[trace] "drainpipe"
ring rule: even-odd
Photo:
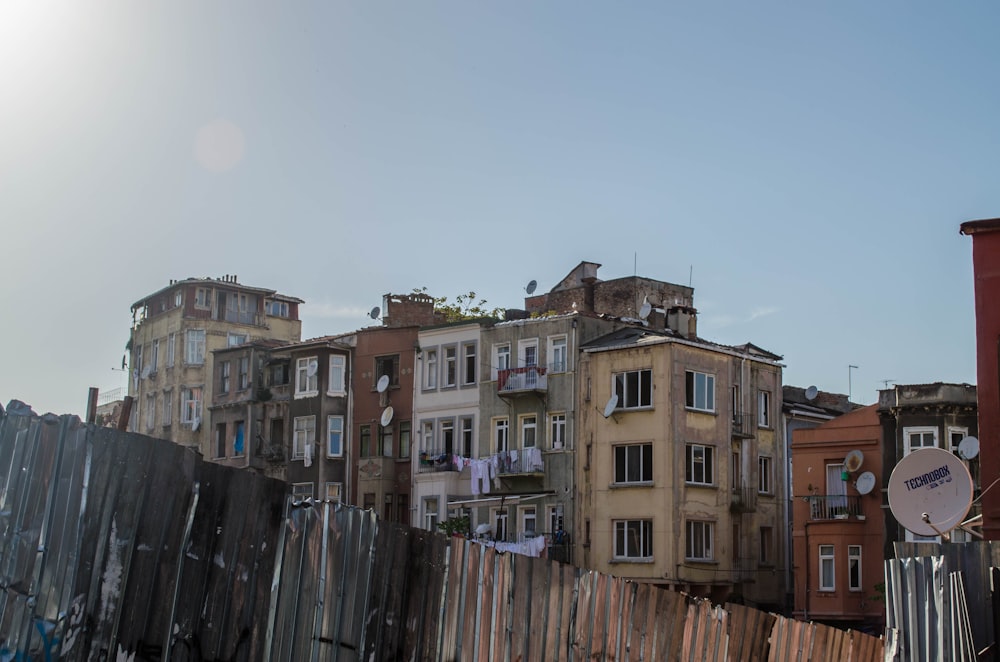
[[[810,605],[811,588],[810,579],[810,556],[809,539],[808,535],[809,527],[812,522],[806,521],[804,524],[805,550],[805,592],[803,608],[803,621],[808,622],[808,617]]]

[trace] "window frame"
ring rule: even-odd
[[[293,417],[292,454],[291,458],[293,461],[304,460],[306,456],[306,446],[315,443],[316,437],[316,416],[313,415]],[[303,425],[303,429],[300,429],[300,421]]]
[[[567,438],[567,417],[565,412],[554,412],[549,414],[549,429],[550,433],[549,446],[551,450],[563,450],[568,448]]]
[[[165,428],[171,427],[172,419],[172,389],[168,388],[163,391],[162,395],[163,401],[161,415],[161,426]]]
[[[345,433],[345,417],[342,415],[334,415],[332,414],[327,416],[327,432],[326,457],[331,458],[342,458],[344,455]],[[339,450],[334,451],[334,435],[337,434],[337,447]],[[339,420],[339,430],[335,430],[334,426]]]
[[[475,446],[475,419],[473,415],[465,416],[459,417],[459,426],[458,437],[461,450],[460,456],[468,458],[473,457]]]
[[[940,448],[939,431],[938,426],[909,426],[903,428],[904,457],[915,451],[925,448],[936,447]],[[915,448],[911,443],[911,437],[918,435],[924,436],[929,433],[932,434],[933,440],[932,446],[922,445]]]
[[[424,358],[423,391],[437,390],[438,386],[439,355],[437,346],[432,348],[423,348]]]
[[[175,332],[170,332],[167,337],[167,346],[166,367],[172,368],[175,364],[175,356],[176,334]]]
[[[237,362],[237,370],[238,374],[237,379],[238,391],[244,391],[249,389],[250,385],[249,368],[250,370],[250,361],[249,356],[240,356]]]
[[[325,482],[325,501],[331,503],[339,504],[343,503],[343,482]],[[334,496],[330,496],[332,492]]]
[[[398,457],[402,459],[411,457],[412,441],[412,422],[407,420],[399,422],[399,452]]]
[[[612,373],[612,392],[618,396],[618,403],[615,411],[649,410],[653,408],[653,391],[652,368],[642,368]],[[635,387],[637,391],[634,404],[629,404],[632,397],[629,387],[629,375],[636,375],[636,382]],[[644,376],[646,383],[644,389]],[[645,394],[646,400],[642,400]]]
[[[478,375],[478,348],[476,342],[466,342],[461,345],[462,349],[461,354],[462,367],[461,386],[473,386],[477,383]]]
[[[181,423],[192,423],[197,420],[200,421],[202,418],[201,414],[203,394],[203,388],[200,386],[181,386]],[[188,394],[196,394],[200,397],[184,397]]]
[[[773,462],[770,455],[758,455],[758,494],[774,495]]]
[[[652,518],[639,518],[637,519],[620,519],[612,520],[612,560],[618,562],[650,562],[654,560]],[[630,534],[634,536],[638,532],[638,537],[635,541],[635,554],[630,554],[629,541]]]
[[[697,562],[711,562],[715,561],[714,550],[714,532],[715,522],[709,520],[687,519],[685,523],[685,560]],[[702,537],[698,540],[695,534],[698,528]]]
[[[507,452],[510,450],[510,424],[509,417],[494,417],[491,422],[491,440],[493,443],[494,453]],[[503,445],[500,444],[500,437],[503,436]],[[499,435],[502,429],[503,434]]]
[[[821,544],[817,546],[818,548],[818,591],[825,592],[834,592],[836,589],[836,572],[835,568],[836,560],[835,545],[831,544]],[[824,566],[828,567],[830,583],[826,583],[826,579],[824,576]]]
[[[205,361],[206,343],[207,338],[205,329],[187,329],[185,332],[185,365],[203,365]]]
[[[616,444],[612,446],[613,454],[612,460],[613,476],[613,486],[653,486],[653,469],[654,465],[652,460],[653,444],[649,442],[640,442],[638,443],[630,443]],[[639,466],[638,470],[639,476],[638,480],[629,480],[631,464],[637,460]],[[630,449],[637,449],[637,458],[630,458]]]
[[[373,357],[373,377],[372,388],[375,389],[378,381],[382,375],[388,375],[390,378],[389,388],[399,387],[400,369],[400,359],[399,354],[388,354]]]
[[[518,423],[521,449],[534,448],[538,448],[538,418],[537,414],[523,414],[518,416]],[[528,440],[529,432],[530,432],[531,441],[529,446]]]
[[[500,372],[511,369],[511,342],[495,343],[492,348],[493,364],[491,368],[491,381],[496,381]],[[505,357],[505,362],[501,364],[501,357]]]
[[[863,563],[862,558],[863,552],[862,545],[848,545],[847,555],[848,561],[847,571],[848,579],[848,590],[851,592],[859,592],[863,590]],[[855,583],[854,571],[856,568],[856,577],[857,581]]]
[[[440,388],[445,389],[457,388],[459,382],[459,365],[458,346],[455,344],[441,346],[441,369]]]
[[[317,396],[319,392],[318,385],[318,379],[319,373],[318,368],[315,375],[308,376],[308,369],[310,362],[314,361],[318,364],[318,356],[315,356],[303,357],[296,359],[294,394],[295,399]],[[303,386],[303,378],[305,383]]]
[[[770,391],[762,389],[758,391],[758,415],[757,426],[760,428],[770,428],[770,409],[771,395]]]
[[[557,335],[549,336],[547,340],[548,370],[551,373],[564,373],[569,371],[568,334],[559,334]]]
[[[773,554],[774,538],[774,527],[770,526],[760,526],[759,553],[758,564],[764,566],[774,566]]]
[[[219,369],[219,394],[228,394],[231,389],[231,362],[227,360],[220,362]]]
[[[330,354],[328,364],[328,383],[327,394],[331,396],[343,396],[346,392],[346,371],[347,359],[346,355],[340,354]]]
[[[703,372],[696,370],[685,370],[685,406],[687,410],[706,413],[716,413],[715,390],[715,374]],[[699,381],[703,382],[699,389]],[[705,400],[699,404],[699,399]]]
[[[691,486],[712,487],[716,486],[715,475],[716,460],[715,455],[715,446],[693,443],[686,443],[685,448],[685,484]],[[697,480],[696,471],[698,459],[695,454],[699,448],[703,454],[700,460],[702,470],[702,480]],[[707,480],[704,479],[707,473]]]

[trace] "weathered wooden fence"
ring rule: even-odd
[[[869,636],[786,619],[737,605],[718,606],[677,593],[541,559],[501,553],[469,541],[378,521],[373,512],[326,503],[288,505],[285,484],[204,461],[193,452],[162,440],[80,424],[80,419],[0,411],[0,660],[428,660],[566,661],[571,660],[882,660],[882,641]]]

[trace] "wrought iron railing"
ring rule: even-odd
[[[731,488],[731,499],[730,508],[732,512],[741,513],[755,512],[757,503],[757,491],[754,487],[742,486],[735,486]]]
[[[500,394],[522,391],[542,391],[547,390],[547,369],[543,366],[528,366],[524,367],[499,370],[497,374],[497,389]]]
[[[544,471],[544,464],[542,457],[541,450],[537,448],[530,448],[514,451],[502,451],[486,458],[491,467],[491,474],[494,469],[498,475],[507,475],[533,473],[540,473]]]
[[[425,473],[447,471],[460,471],[461,469],[454,460],[454,454],[441,449],[421,451],[418,456],[418,465],[417,469],[418,473]]]
[[[805,497],[810,506],[810,520],[826,520],[854,518],[859,519],[864,517],[861,507],[861,500],[859,496],[837,495],[813,495]]]
[[[754,435],[754,423],[753,416],[751,412],[734,411],[732,418],[732,436],[739,438],[752,438]]]

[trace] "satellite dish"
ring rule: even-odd
[[[527,285],[525,289],[526,292],[530,297],[537,288],[537,284],[536,280],[531,280]]]
[[[805,398],[810,401],[814,400],[818,394],[818,388],[814,385],[808,387],[805,392]]]
[[[387,427],[391,422],[393,417],[394,411],[392,406],[387,406],[383,411],[381,415],[380,422],[382,427]]]
[[[307,368],[307,375],[310,377],[315,376],[318,370],[318,362],[315,360],[313,360],[308,363]]]
[[[384,375],[379,378],[377,385],[377,393],[384,393],[387,389],[390,383],[390,379],[388,375]]]
[[[475,532],[480,535],[484,534],[490,531],[491,527],[489,523],[483,523],[476,526]]]
[[[610,417],[618,405],[619,400],[619,396],[617,394],[613,394],[607,403],[603,411],[603,416],[606,418]]]
[[[376,306],[371,309],[371,310],[368,316],[374,320],[378,319],[381,313],[380,307]]]
[[[970,460],[976,457],[979,452],[979,440],[975,437],[970,436],[963,438],[958,447],[958,455],[964,460]]]
[[[192,431],[196,431],[198,430],[200,426],[201,420],[200,418],[195,418],[192,422],[191,427]]]
[[[866,471],[859,476],[855,484],[857,491],[862,495],[866,495],[870,493],[875,486],[876,482],[876,478],[872,472]]]
[[[639,313],[639,317],[644,320],[648,317],[652,310],[652,306],[648,301],[644,301],[640,308]]]
[[[860,469],[862,465],[864,458],[863,452],[859,450],[851,450],[845,458],[844,465],[846,470],[852,473]]]
[[[950,452],[939,448],[925,448],[911,453],[898,462],[890,477],[888,487],[888,497],[890,509],[898,522],[916,535],[935,536],[953,529],[963,520],[971,506],[973,493],[973,483],[967,467],[962,460]]]
[[[148,379],[148,378],[151,373],[151,367],[147,365],[142,369],[141,376],[144,379]]]

